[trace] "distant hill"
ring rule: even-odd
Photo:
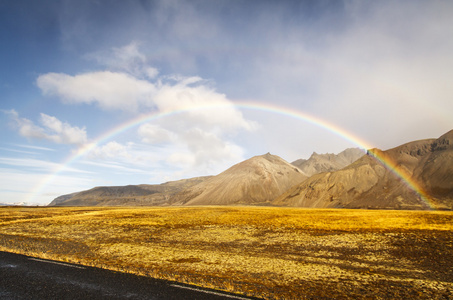
[[[406,183],[372,157],[376,154],[394,163],[399,171],[409,177],[421,187],[429,196],[432,202],[440,208],[453,208],[453,131],[451,131],[437,139],[430,139],[412,142],[403,145],[386,151],[375,149],[370,150],[368,155],[364,156],[350,165],[338,171],[317,174],[288,190],[274,201],[272,203],[279,206],[291,206],[319,208],[363,208],[396,209],[429,209],[428,205],[420,199],[418,195],[408,188]]]
[[[173,202],[180,205],[229,205],[233,204],[256,205],[269,203],[292,186],[304,180],[308,177],[297,168],[276,155],[268,154],[253,157],[233,166],[224,172],[205,181],[181,192],[174,197]]]
[[[338,154],[333,154],[329,153],[325,154],[318,154],[315,152],[311,155],[309,159],[299,159],[291,163],[302,171],[309,176],[324,172],[330,172],[334,171],[339,170],[349,165],[357,160],[364,155],[366,155],[364,151],[358,148],[349,148],[345,150]]]
[[[58,197],[51,202],[48,206],[147,206],[168,205],[170,197],[182,190],[209,179],[210,175],[205,177],[199,177],[174,181],[156,185],[135,185],[121,186],[99,187],[84,191],[69,194]]]

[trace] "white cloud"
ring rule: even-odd
[[[0,150],[4,150],[12,152],[20,153],[25,154],[37,154],[37,152],[27,151],[15,149],[0,147]]]
[[[143,71],[148,78],[151,79],[156,78],[159,73],[158,69],[151,67],[146,67]]]
[[[195,157],[194,157],[193,153],[181,152],[177,152],[175,153],[171,153],[168,157],[166,161],[172,165],[177,165],[187,170],[187,168],[194,165],[196,161]]]
[[[256,127],[255,123],[245,119],[242,114],[226,96],[205,85],[201,85],[191,86],[191,84],[201,81],[199,77],[191,77],[189,78],[181,78],[175,85],[165,84],[160,85],[154,97],[154,102],[160,110],[164,112],[177,111],[188,111],[180,117],[187,119],[185,124],[190,124],[198,126],[202,128],[208,128],[220,130],[232,130],[239,129],[252,130]]]
[[[68,144],[81,145],[87,143],[87,138],[86,129],[77,127],[61,121],[54,117],[41,113],[41,119],[40,121],[43,127],[34,124],[32,121],[25,118],[21,118],[17,112],[12,110],[6,112],[14,122],[14,124],[18,129],[20,135],[29,138],[46,140],[61,144]]]
[[[146,63],[146,56],[141,53],[140,52],[138,48],[138,46],[139,46],[137,42],[131,42],[130,44],[119,48],[115,47],[112,49],[114,54],[115,61],[121,63],[124,67],[126,69],[131,65],[141,65],[145,63]]]
[[[85,164],[114,170],[116,174],[153,174],[154,183],[160,183],[168,178],[177,179],[196,176],[217,174],[234,164],[243,160],[244,151],[241,147],[214,134],[198,129],[189,129],[180,133],[169,132],[175,140],[158,137],[160,142],[156,145],[155,129],[158,133],[162,128],[151,126],[144,126],[146,134],[150,134],[143,139],[152,139],[153,143],[141,144],[131,143],[123,144],[116,142],[110,142],[104,145],[95,147],[87,154],[82,162]]]
[[[25,148],[33,149],[37,150],[50,151],[54,151],[56,150],[51,148],[45,147],[35,146],[31,145],[17,144],[12,144],[15,146]]]
[[[86,154],[84,162],[86,164],[91,164],[109,165],[107,164],[126,166],[133,166],[138,169],[147,170],[154,168],[160,164],[165,158],[168,153],[175,149],[173,146],[169,149],[165,146],[156,148],[149,145],[139,144],[131,142],[124,144],[115,141],[111,141],[104,145],[96,146]]]
[[[30,172],[48,172],[53,173],[57,171],[61,171],[77,173],[90,173],[90,172],[74,168],[69,167],[61,164],[48,161],[44,160],[33,159],[27,158],[1,157],[0,158],[0,164],[18,167]]]
[[[220,172],[233,164],[243,160],[244,151],[240,146],[221,138],[212,133],[200,130],[201,129],[192,129],[180,134],[178,140],[182,142],[185,146],[185,151],[175,151],[168,156],[167,161],[172,164],[178,164],[189,170],[196,169],[206,174],[211,174]]]
[[[11,110],[7,111],[2,111],[6,114],[9,115],[14,122],[14,125],[17,126],[20,134],[21,135],[25,137],[30,138],[45,139],[46,137],[46,133],[45,135],[44,129],[37,126],[31,121],[25,118],[20,118],[18,113],[14,110]]]
[[[113,141],[101,146],[95,147],[94,149],[89,152],[88,156],[91,158],[98,158],[104,159],[109,158],[109,159],[113,158],[117,159],[124,158],[128,158],[131,156],[128,152],[128,147],[124,146],[117,142]]]
[[[138,42],[132,42],[124,47],[114,48],[106,53],[97,53],[89,55],[110,68],[118,71],[107,71],[89,72],[73,76],[61,73],[47,73],[38,77],[37,84],[45,95],[56,96],[66,103],[83,103],[87,104],[96,103],[103,109],[116,109],[128,111],[148,110],[157,108],[161,112],[166,112],[184,110],[191,110],[191,121],[199,125],[221,127],[225,129],[241,129],[252,130],[254,126],[253,122],[247,121],[224,94],[219,93],[211,87],[200,76],[183,76],[175,74],[157,77],[158,71],[147,63],[147,57],[140,52]],[[205,107],[217,108],[210,110]]]
[[[101,71],[81,74],[73,76],[61,73],[49,73],[39,76],[37,80],[38,87],[42,90],[45,95],[60,97],[65,103],[96,103],[103,109],[119,109],[127,111],[136,111],[140,104],[148,102],[155,89],[154,85],[150,82],[145,80],[139,79],[125,73],[112,72],[108,71]]]
[[[176,140],[176,134],[158,125],[154,124],[147,123],[140,126],[138,130],[138,133],[144,143],[153,144],[158,144],[171,142]]]
[[[232,138],[237,132],[244,131],[249,132],[257,129],[257,123],[245,119],[243,115],[224,94],[219,93],[203,83],[202,79],[198,77],[172,77],[177,82],[173,84],[166,83],[159,85],[153,100],[161,112],[178,112],[174,114],[170,114],[164,118],[153,122],[153,124],[145,124],[140,127],[138,132],[143,142],[155,144],[160,143],[174,144],[177,149],[185,149],[181,151],[174,151],[167,157],[167,162],[174,165],[179,165],[191,170],[198,168],[206,173],[219,172],[221,168],[227,167],[243,159],[243,149],[234,143]]]
[[[184,77],[180,76],[164,77],[165,83],[160,79],[155,84],[149,81],[136,78],[128,74],[105,71],[88,73],[73,76],[65,74],[49,73],[38,77],[37,83],[45,95],[52,95],[60,97],[65,103],[95,103],[104,109],[117,109],[131,111],[156,108],[161,112],[182,111],[187,109],[188,113],[183,117],[187,118],[185,125],[193,125],[224,130],[231,130],[238,129],[253,130],[256,125],[252,122],[244,119],[242,114],[224,94],[219,93],[203,83],[202,79],[198,77]],[[35,134],[39,134],[38,130]]]
[[[57,134],[47,134],[46,138],[56,143],[65,144],[74,144],[78,145],[86,143],[87,141],[86,129],[73,126],[65,122],[64,123],[52,116],[41,113],[41,123],[48,129],[52,132],[54,132]]]

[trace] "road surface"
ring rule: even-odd
[[[135,299],[211,299],[215,300],[220,299],[230,300],[235,299],[252,299],[249,298],[217,291],[161,280],[95,268],[34,258],[0,251],[0,299]]]

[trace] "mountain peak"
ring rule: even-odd
[[[320,155],[318,153],[314,151],[311,155],[310,158],[316,157]]]
[[[297,167],[303,172],[309,176],[324,172],[328,172],[338,170],[345,167],[358,159],[364,155],[364,152],[358,148],[350,148],[343,151],[338,154],[330,154],[332,153],[320,154],[313,152],[313,153],[308,160],[302,160],[302,159],[292,162],[293,165]]]
[[[218,175],[213,177],[205,182],[199,184],[177,196],[176,203],[180,204],[195,205],[218,205],[241,204],[249,205],[251,204],[268,203],[288,189],[292,186],[299,183],[307,178],[299,169],[284,160],[278,156],[267,153],[263,155],[256,156],[235,165]]]
[[[260,158],[264,158],[268,160],[271,160],[276,158],[279,156],[273,155],[269,152],[268,152],[265,154],[256,156],[254,157]]]
[[[250,159],[245,161],[245,162],[250,161],[262,159],[264,159],[272,163],[287,163],[285,160],[280,157],[276,155],[274,155],[269,152],[268,153],[250,158]]]

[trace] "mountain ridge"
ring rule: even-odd
[[[58,197],[50,205],[116,205],[120,206],[135,205],[161,206],[166,205],[264,205],[321,208],[407,209],[453,209],[453,129],[436,139],[427,139],[409,142],[387,150],[369,149],[366,155],[358,148],[350,148],[338,154],[321,154],[313,153],[309,159],[295,161],[291,164],[279,157],[269,153],[251,158],[237,164],[215,176],[199,177],[155,185],[146,185],[115,187],[99,187]],[[413,182],[429,197],[431,202],[426,203],[396,173],[402,174]],[[379,162],[375,156],[382,158],[391,165],[395,167],[397,172]],[[306,171],[298,169],[296,161]]]

